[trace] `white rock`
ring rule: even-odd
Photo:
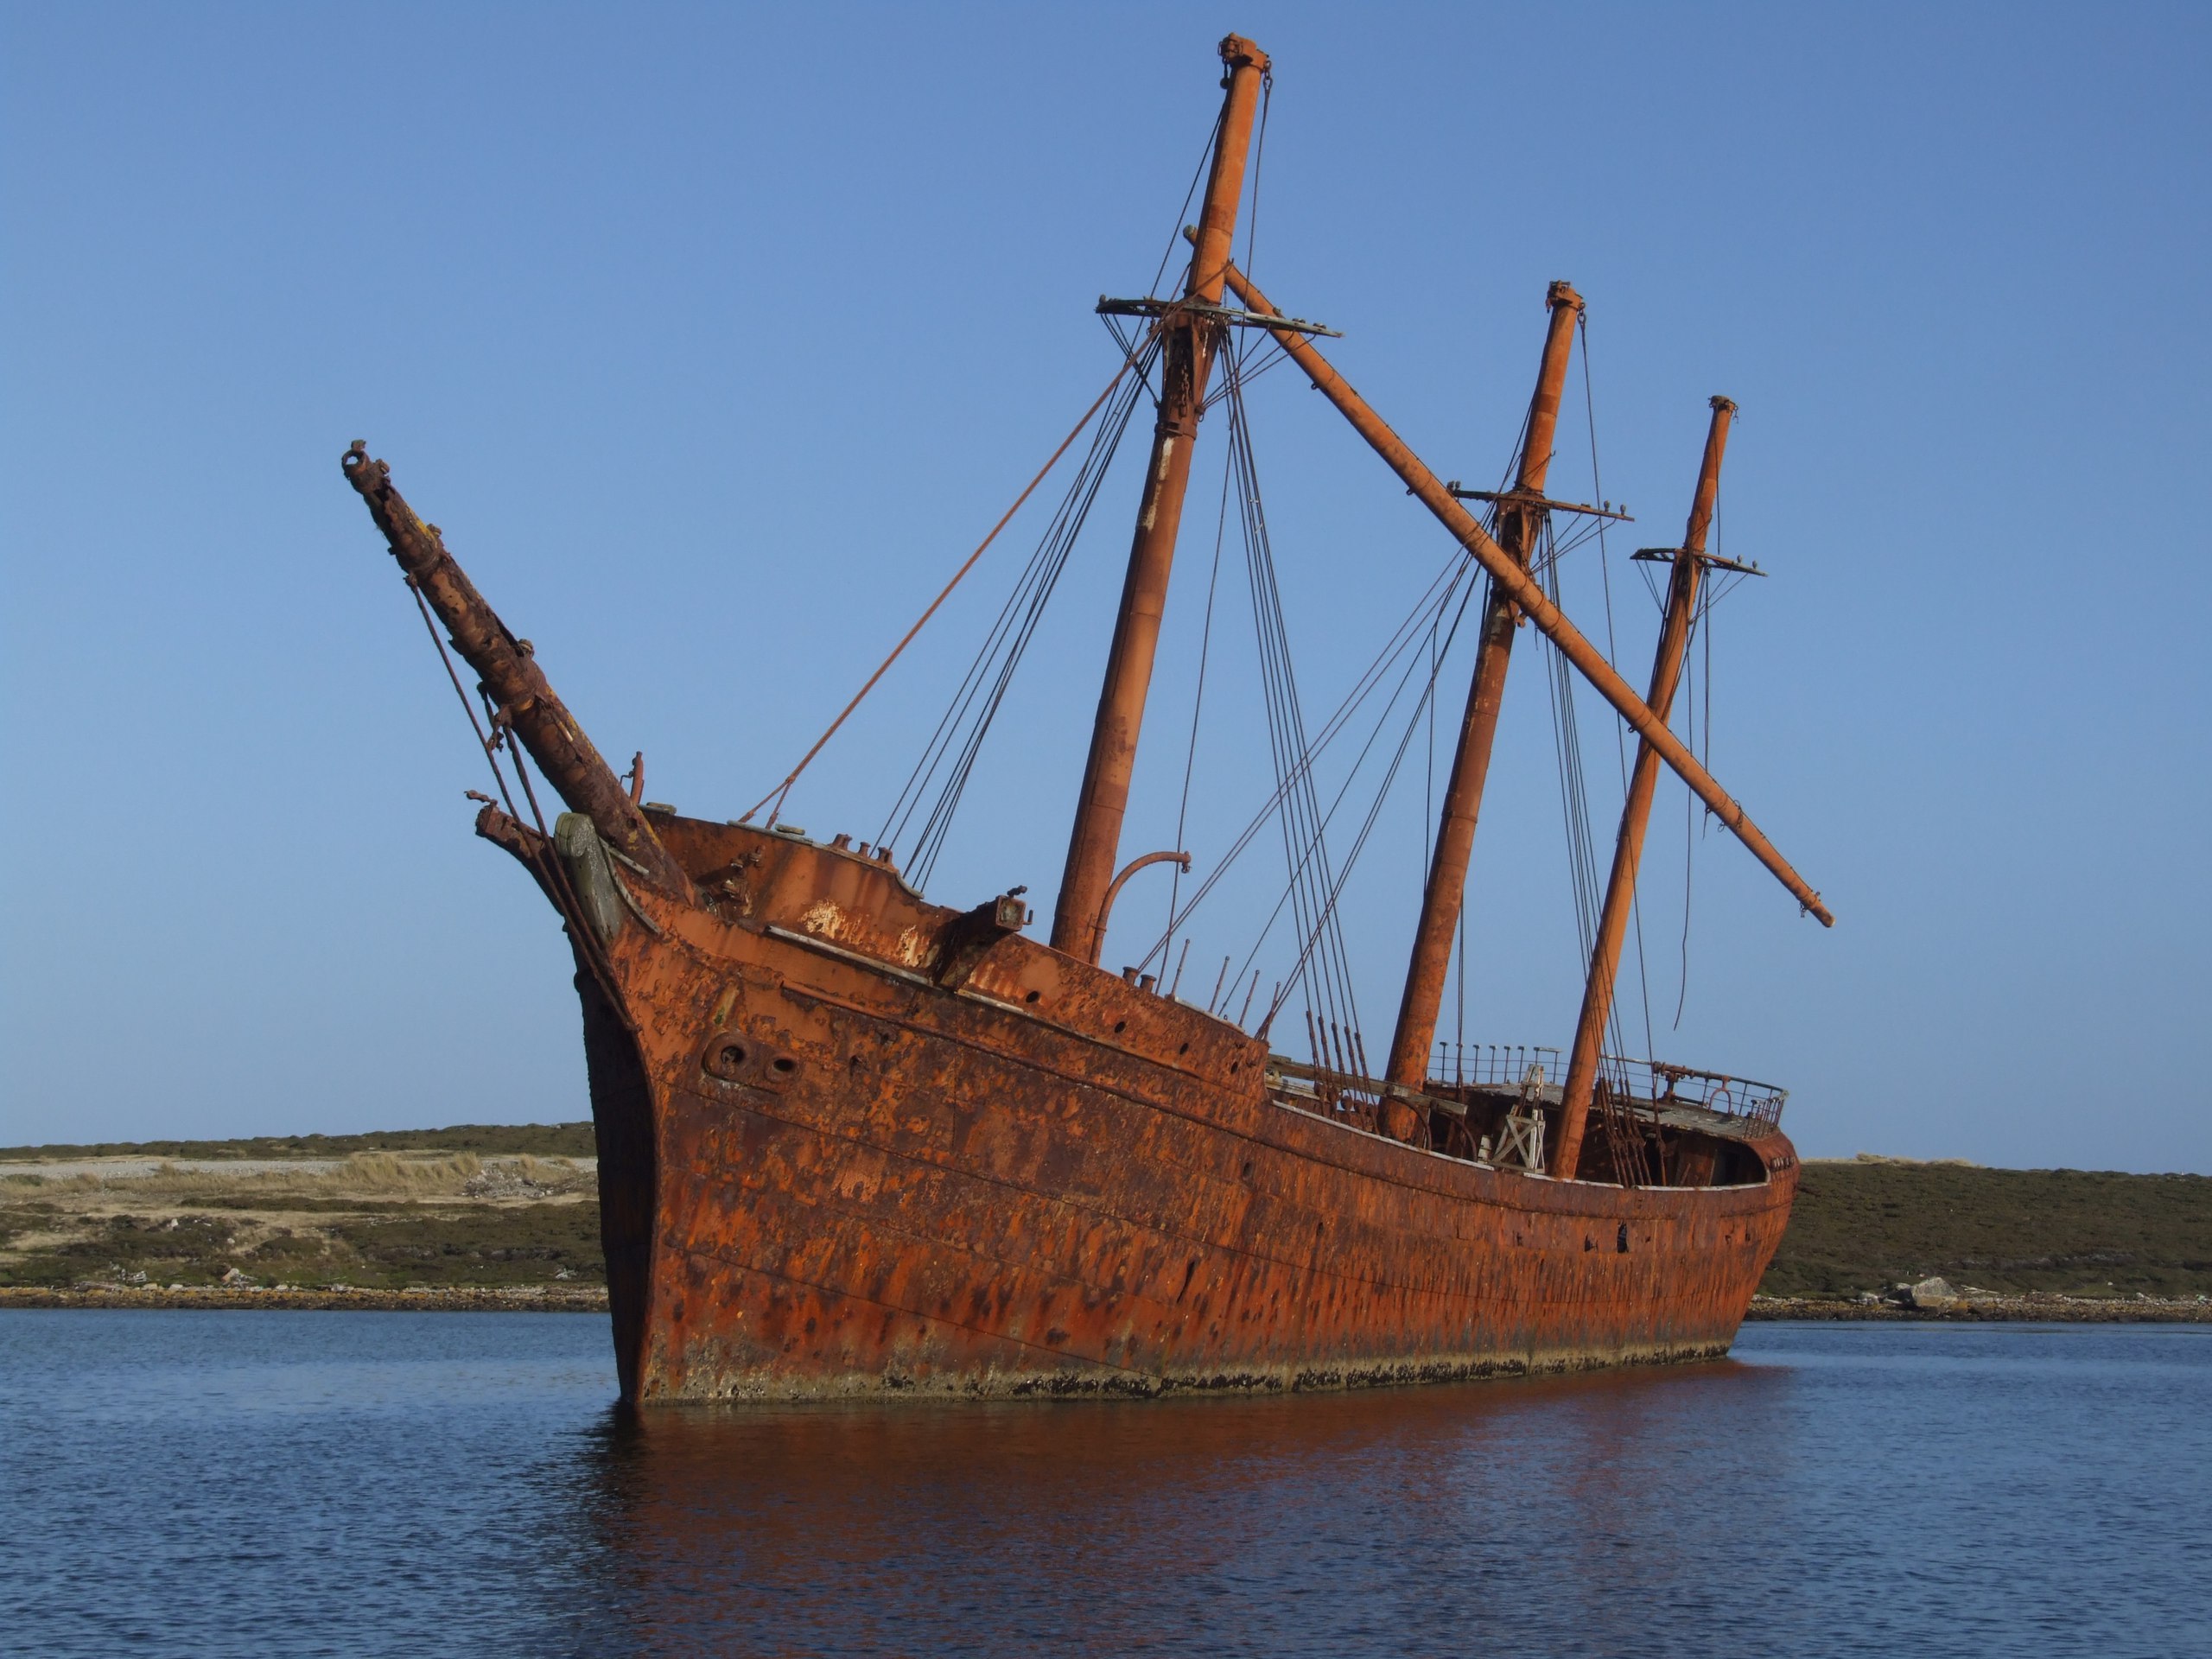
[[[1909,1294],[1912,1306],[1916,1308],[1935,1310],[1948,1309],[1956,1305],[1961,1298],[1947,1281],[1936,1275],[1917,1282],[1910,1287]]]

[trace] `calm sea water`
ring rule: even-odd
[[[16,1311],[0,1313],[0,1650],[27,1655],[871,1653],[1662,1654],[2173,1655],[2212,1652],[2212,1326],[1751,1325],[1730,1363],[1597,1377],[1295,1398],[664,1411],[618,1419],[603,1320],[576,1315]]]

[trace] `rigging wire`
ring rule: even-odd
[[[1325,830],[1310,769],[1298,765],[1308,746],[1291,658],[1287,628],[1264,512],[1236,353],[1226,359],[1230,457],[1244,538],[1271,756],[1278,782],[1296,780],[1284,795],[1281,817],[1293,912],[1302,938],[1312,925],[1323,930],[1323,948],[1313,976],[1294,975],[1318,1015],[1358,1031],[1348,957],[1340,927],[1324,902],[1329,881]]]
[[[1591,499],[1604,506],[1606,502],[1602,488],[1594,406],[1593,379],[1586,308],[1577,321],[1582,345],[1581,357],[1592,479]],[[1631,919],[1636,944],[1640,1007],[1645,1035],[1646,1058],[1656,1053],[1652,1034],[1648,965],[1642,922],[1639,883],[1630,893]],[[1607,636],[1607,661],[1618,672],[1618,662],[1610,575],[1610,551],[1606,539],[1607,520],[1599,517],[1584,532],[1593,530],[1598,542]],[[1611,721],[1624,801],[1630,783],[1624,721]]]
[[[1686,1004],[1688,969],[1694,853],[1696,839],[1694,817],[1696,801],[1694,793],[1685,789],[1685,849],[1683,919],[1681,948],[1681,969],[1674,1029],[1679,1030]],[[1686,724],[1694,726],[1695,695],[1685,686]],[[1692,669],[1691,641],[1685,640],[1683,676],[1687,679]],[[1694,631],[1702,618],[1704,605],[1702,595],[1690,625]],[[1695,729],[1687,732],[1684,743],[1695,753]]]
[[[1325,920],[1334,918],[1343,890],[1379,818],[1397,774],[1421,728],[1426,705],[1433,696],[1436,679],[1433,672],[1405,727],[1366,816],[1325,899]],[[1292,976],[1284,981],[1286,987],[1303,970],[1306,961],[1319,941],[1322,930],[1318,928],[1308,937]],[[1279,990],[1261,1027],[1266,1029],[1285,1001],[1285,992]],[[1380,721],[1355,765],[1354,772],[1383,728]],[[1349,776],[1332,807],[1331,817],[1349,791],[1351,779]],[[1454,633],[1473,591],[1471,583],[1455,619]],[[1398,698],[1395,693],[1382,714],[1385,721]],[[1417,658],[1407,669],[1407,679],[1419,664]]]
[[[1161,282],[1173,257],[1185,226],[1189,223],[1189,208],[1197,194],[1217,143],[1227,112],[1225,106],[1217,114],[1202,149],[1196,169],[1171,230],[1155,276],[1147,290],[1147,296],[1158,298]]]
[[[1268,117],[1272,98],[1273,75],[1271,67],[1262,72],[1262,94],[1252,168],[1251,200],[1245,223],[1246,238],[1246,254],[1243,268],[1249,278],[1255,271],[1255,252],[1268,124]]]
[[[1112,379],[930,605],[785,779],[738,820],[740,823],[749,822],[762,808],[774,803],[768,822],[772,825],[794,783],[964,578],[1085,428],[1123,383],[1136,359],[1126,355]]]
[[[1211,629],[1226,524],[1231,477],[1228,458],[1224,456],[1221,499],[1201,636],[1199,660],[1173,846],[1184,848],[1189,800],[1194,772],[1195,756],[1211,652]],[[1173,865],[1168,908],[1167,940],[1172,946],[1181,879],[1185,868],[1179,861]]]
[[[880,846],[904,842],[918,812],[922,821],[908,861],[908,880],[924,887],[941,850],[991,725],[1076,543],[1142,392],[1141,378],[1128,379],[1093,431],[1091,445],[1064,497],[879,831]]]
[[[1185,770],[1179,801],[1174,847],[1184,847],[1198,734],[1211,652],[1211,626],[1218,583],[1234,461],[1233,454],[1225,454],[1215,546],[1211,565]],[[1273,79],[1271,69],[1263,72],[1262,108],[1251,172],[1250,200],[1245,220],[1246,251],[1243,269],[1249,273],[1254,267],[1257,219],[1261,203],[1268,111],[1271,106]],[[1224,331],[1223,386],[1236,386],[1248,376],[1244,334],[1240,331]],[[1167,911],[1167,937],[1171,949],[1184,865],[1178,862],[1172,872]],[[1271,334],[1264,337],[1277,359],[1287,355]],[[1221,393],[1201,401],[1200,419]]]
[[[1296,772],[1309,772],[1346,728],[1400,658],[1422,636],[1432,614],[1448,607],[1473,566],[1457,548],[1448,554],[1438,574],[1364,668],[1303,755]],[[1188,920],[1274,817],[1296,777],[1280,783],[1249,818],[1175,919],[1178,927]],[[1147,967],[1165,945],[1157,943],[1139,965]]]

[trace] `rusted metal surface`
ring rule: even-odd
[[[1577,1171],[1642,854],[1660,760],[1649,742],[1639,741],[1624,803],[1563,1090],[1562,1113],[1549,1166],[1555,1176]],[[1681,549],[1674,558],[1665,611],[1646,703],[1662,722],[1669,717],[1702,582],[1706,543],[1735,404],[1716,395]]]
[[[365,445],[356,442],[342,458],[346,475],[363,498],[397,562],[448,631],[454,646],[479,676],[494,709],[494,721],[509,726],[567,804],[589,817],[601,836],[655,882],[677,895],[689,893],[683,873],[657,842],[639,806],[555,694],[537,664],[529,641],[517,639],[507,630],[444,548],[438,528],[423,523],[391,485],[387,465],[367,456]]]
[[[1416,1089],[1424,1082],[1446,984],[1519,611],[1512,598],[1493,582],[1487,594],[1468,697],[1447,782],[1435,842],[1386,1071],[1389,1081]],[[1548,510],[1543,495],[1575,325],[1584,304],[1569,283],[1554,281],[1547,293],[1549,321],[1512,491],[1498,501],[1499,546],[1525,572],[1544,528]]]
[[[635,1061],[658,1122],[658,1220],[633,1372],[645,1397],[817,1395],[902,1388],[1016,1392],[1366,1382],[1714,1353],[1726,1347],[1780,1233],[1795,1179],[1778,1134],[1751,1144],[1769,1179],[1733,1189],[1627,1191],[1473,1166],[1276,1103],[1263,1046],[1230,1026],[1014,935],[1001,940],[955,995],[932,982],[937,943],[958,915],[918,901],[889,872],[827,849],[711,824],[672,821],[663,830],[694,870],[749,864],[742,892],[704,908],[639,895],[660,934],[629,924],[608,946],[639,1031]],[[716,1075],[714,1044],[728,1032],[794,1063],[788,1074]]]
[[[1200,416],[1220,325],[1217,319],[1184,311],[1162,321],[1161,396],[1125,582],[1104,677],[1052,928],[1052,946],[1087,963],[1097,963],[1103,950],[1102,908],[1113,874]],[[1254,43],[1231,35],[1218,48],[1227,71],[1224,102],[1184,298],[1198,307],[1218,307],[1233,240],[1254,117],[1269,60]]]
[[[1182,851],[1164,850],[1147,854],[1130,861],[1113,880],[1102,900],[1095,926],[1097,938],[1103,941],[1109,925],[1114,904],[1123,886],[1135,874],[1143,869],[1162,862],[1174,862],[1185,873],[1191,869],[1192,861],[1190,854]]]
[[[1525,571],[1521,570],[1452,493],[1302,334],[1286,328],[1269,332],[1375,451],[1548,638],[1708,808],[1823,925],[1834,925],[1833,914],[1733,798],[1728,795]],[[1228,283],[1248,309],[1263,315],[1277,313],[1265,295],[1232,264]]]
[[[1778,1131],[1736,1142],[1738,1185],[1627,1190],[1478,1165],[1316,1115],[1272,1082],[1266,1046],[1232,1025],[1021,937],[1013,893],[966,912],[927,904],[880,858],[753,828],[686,819],[645,807],[648,834],[685,875],[682,890],[633,880],[620,862],[589,861],[581,813],[559,826],[566,883],[545,880],[537,834],[488,807],[479,827],[529,865],[565,917],[578,959],[620,1377],[629,1399],[812,1395],[900,1389],[992,1393],[1338,1385],[1713,1355],[1726,1349],[1787,1219],[1796,1160]],[[618,903],[573,898],[611,881]]]

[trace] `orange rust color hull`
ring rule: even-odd
[[[939,982],[959,915],[924,903],[883,864],[781,836],[657,815],[654,828],[702,887],[696,906],[633,887],[605,953],[612,982],[581,970],[619,1369],[629,1400],[823,1396],[892,1390],[995,1394],[1340,1386],[1713,1357],[1726,1351],[1784,1229],[1796,1180],[1796,1157],[1776,1131],[1747,1143],[1765,1179],[1727,1187],[1630,1189],[1496,1170],[1393,1141],[1278,1103],[1265,1083],[1266,1046],[1234,1027],[1014,935],[996,939],[955,986]]]

